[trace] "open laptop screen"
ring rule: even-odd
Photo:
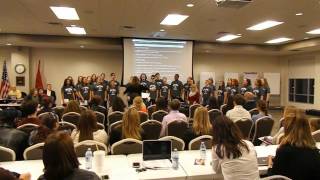
[[[143,160],[149,160],[166,159],[171,159],[171,141],[152,140],[147,140],[143,141]]]

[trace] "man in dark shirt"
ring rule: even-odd
[[[183,85],[184,87],[184,101],[187,102],[188,100],[188,95],[190,91],[190,88],[191,86],[194,82],[192,77],[188,77],[187,82]]]
[[[116,74],[115,73],[111,73],[110,75],[111,79],[110,78],[109,84],[110,86],[110,82],[113,81],[114,81],[115,85],[115,86],[119,91],[120,85],[121,84],[117,81],[116,76]]]
[[[209,104],[209,99],[212,94],[212,90],[213,91],[209,84],[209,80],[206,80],[205,83],[205,85],[202,89],[202,102],[203,106],[205,106]]]
[[[151,82],[149,82],[149,86],[150,100],[151,104],[155,104],[155,102],[157,98],[157,87],[155,81],[155,77],[153,74],[151,77]]]
[[[171,92],[170,90],[171,95],[171,99],[181,99],[181,97],[183,90],[183,84],[179,79],[179,74],[175,74],[174,79],[175,79],[171,84]]]
[[[161,74],[157,73],[155,75],[155,81],[158,92],[160,90],[163,84],[163,80],[161,78],[160,80],[160,75]]]
[[[160,97],[164,97],[167,101],[169,97],[169,95],[170,86],[167,82],[167,78],[165,77],[163,77],[163,83],[160,89]]]

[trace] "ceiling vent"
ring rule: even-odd
[[[252,0],[215,0],[218,7],[229,8],[237,8],[235,9],[241,8],[254,1]]]

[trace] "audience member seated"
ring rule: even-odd
[[[126,106],[122,99],[121,98],[117,96],[118,97],[115,97],[110,108],[109,109],[109,114],[116,111],[125,112],[126,108]]]
[[[211,124],[209,120],[209,115],[208,110],[204,107],[198,107],[195,112],[193,120],[193,124],[191,128],[190,128],[186,131],[184,140],[186,145],[188,145],[191,140],[197,137],[204,135],[212,135],[212,128]]]
[[[162,127],[160,135],[161,137],[166,136],[167,128],[167,124],[171,123],[169,122],[179,121],[183,121],[188,122],[188,120],[185,114],[179,112],[180,105],[180,101],[177,99],[173,99],[169,104],[169,111],[170,111],[168,115],[164,116],[162,123]]]
[[[272,161],[270,156],[269,163],[269,175],[283,175],[295,180],[320,179],[320,173],[319,169],[320,165],[320,155],[315,142],[312,137],[310,128],[308,120],[303,116],[299,115],[295,117],[289,117],[285,118],[283,125],[284,125],[284,135],[278,148],[275,156]]]
[[[106,116],[107,114],[106,110],[104,106],[101,106],[102,102],[102,100],[101,96],[95,95],[94,95],[91,100],[89,104],[90,109],[94,111],[96,111],[102,113]]]
[[[157,98],[157,99],[155,103],[156,107],[155,105],[155,111],[161,110],[166,111],[168,111],[168,102],[164,97],[161,97]]]
[[[31,180],[31,174],[29,173],[20,174],[13,172],[11,172],[7,170],[0,167],[0,179],[3,180]]]
[[[9,92],[8,93],[8,97],[12,98],[13,97],[17,98],[18,99],[22,98],[22,94],[21,91],[16,88],[16,86],[11,86]]]
[[[20,126],[24,124],[30,123],[38,125],[41,125],[41,121],[37,116],[38,102],[34,100],[26,100],[22,103],[21,107],[22,113],[24,117],[22,120],[17,123],[17,126]]]
[[[97,126],[97,120],[96,116],[94,112],[90,110],[88,110],[83,112],[82,111],[79,123],[77,128],[72,131],[71,136],[75,144],[76,143],[86,140],[94,140],[102,143],[107,144],[108,136],[104,129],[98,129]]]
[[[238,94],[234,96],[234,102],[233,100],[234,106],[234,108],[233,109],[228,111],[226,115],[226,116],[234,122],[235,122],[242,119],[251,119],[251,115],[247,110],[243,108],[245,101],[242,95]]]
[[[43,150],[43,154],[44,174],[37,179],[42,180],[56,180],[60,179],[69,180],[99,180],[100,178],[93,172],[81,169],[79,167],[80,164],[78,160],[74,149],[74,145],[70,137],[67,133],[60,132],[49,135],[45,142]]]
[[[241,138],[241,133],[237,126],[231,120],[224,116],[219,116],[213,123],[212,159],[213,170],[218,173],[222,172],[222,174],[225,180],[243,179],[254,180],[259,179],[259,173],[257,161],[257,157],[255,149],[253,144],[249,141],[245,140]]]
[[[215,109],[220,109],[217,98],[214,96],[210,96],[209,99],[208,104],[208,108],[206,109],[210,110]]]
[[[226,104],[227,105],[223,106],[222,111],[223,115],[227,115],[225,114],[230,110],[234,108],[233,97],[234,96],[229,96],[228,95]]]
[[[111,145],[116,142],[126,138],[131,138],[139,140],[143,140],[145,136],[143,131],[140,125],[140,116],[136,108],[132,107],[131,107],[124,113],[121,125],[115,128],[115,130],[111,132],[110,137],[110,145]]]
[[[272,115],[270,114],[268,114],[268,110],[267,103],[263,100],[258,100],[257,103],[257,108],[259,112],[259,114],[253,115],[252,118],[253,122],[256,122],[257,119],[267,116],[270,118],[272,118]]]
[[[15,152],[18,160],[22,160],[22,154],[26,147],[27,147],[28,135],[24,132],[14,128],[14,122],[15,118],[19,116],[19,111],[18,111],[14,109],[6,109],[2,111],[0,111],[0,145],[11,149]]]
[[[132,107],[134,107],[139,111],[146,112],[147,114],[147,109],[145,104],[144,103],[142,98],[140,97],[142,96],[136,96],[133,101],[133,103]]]
[[[40,126],[35,130],[30,133],[29,142],[29,144],[30,146],[38,143],[44,142],[48,135],[58,130],[59,126],[59,123],[57,117],[54,113],[50,113],[44,115],[41,120],[42,120],[42,125]]]
[[[53,112],[52,108],[53,106],[53,105],[52,101],[50,97],[46,96],[47,97],[43,97],[42,100],[41,104],[41,108],[37,113],[37,115],[47,112]]]
[[[251,92],[246,92],[244,95],[245,100],[246,102],[243,107],[248,111],[252,110],[252,109],[256,108],[256,102],[254,94]]]
[[[70,101],[69,101],[65,109],[64,110],[63,114],[70,112],[75,112],[81,114],[81,110],[80,107],[79,102],[75,101],[76,100],[72,100]]]
[[[197,84],[192,84],[190,88],[190,91],[188,95],[188,99],[189,105],[198,104],[200,103],[200,94],[196,85]]]
[[[32,90],[31,88],[29,95],[28,95],[23,99],[27,100],[31,100],[35,101],[39,103],[41,103],[42,100],[41,97],[40,97],[37,89],[33,88]]]

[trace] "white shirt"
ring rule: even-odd
[[[47,96],[51,97],[49,96],[51,96],[51,90],[48,90],[47,88]]]
[[[242,156],[236,159],[229,159],[225,157],[221,160],[217,155],[215,149],[217,147],[213,147],[212,152],[212,163],[214,172],[218,172],[222,171],[222,174],[224,178],[224,180],[255,180],[260,179],[259,174],[256,152],[254,146],[250,141],[244,140],[243,140],[247,145],[249,149],[249,153],[245,149],[241,150],[242,154]]]
[[[93,133],[93,140],[96,141],[106,144],[107,144],[108,138],[108,136],[106,132],[105,131],[105,130],[100,129],[94,132]],[[71,138],[72,138],[74,143],[78,143],[79,141],[79,137],[80,131],[79,131],[76,129],[74,129],[71,134]]]
[[[226,114],[226,116],[234,122],[235,122],[242,119],[251,119],[251,114],[245,109],[240,105],[235,105],[233,109],[229,110]]]

